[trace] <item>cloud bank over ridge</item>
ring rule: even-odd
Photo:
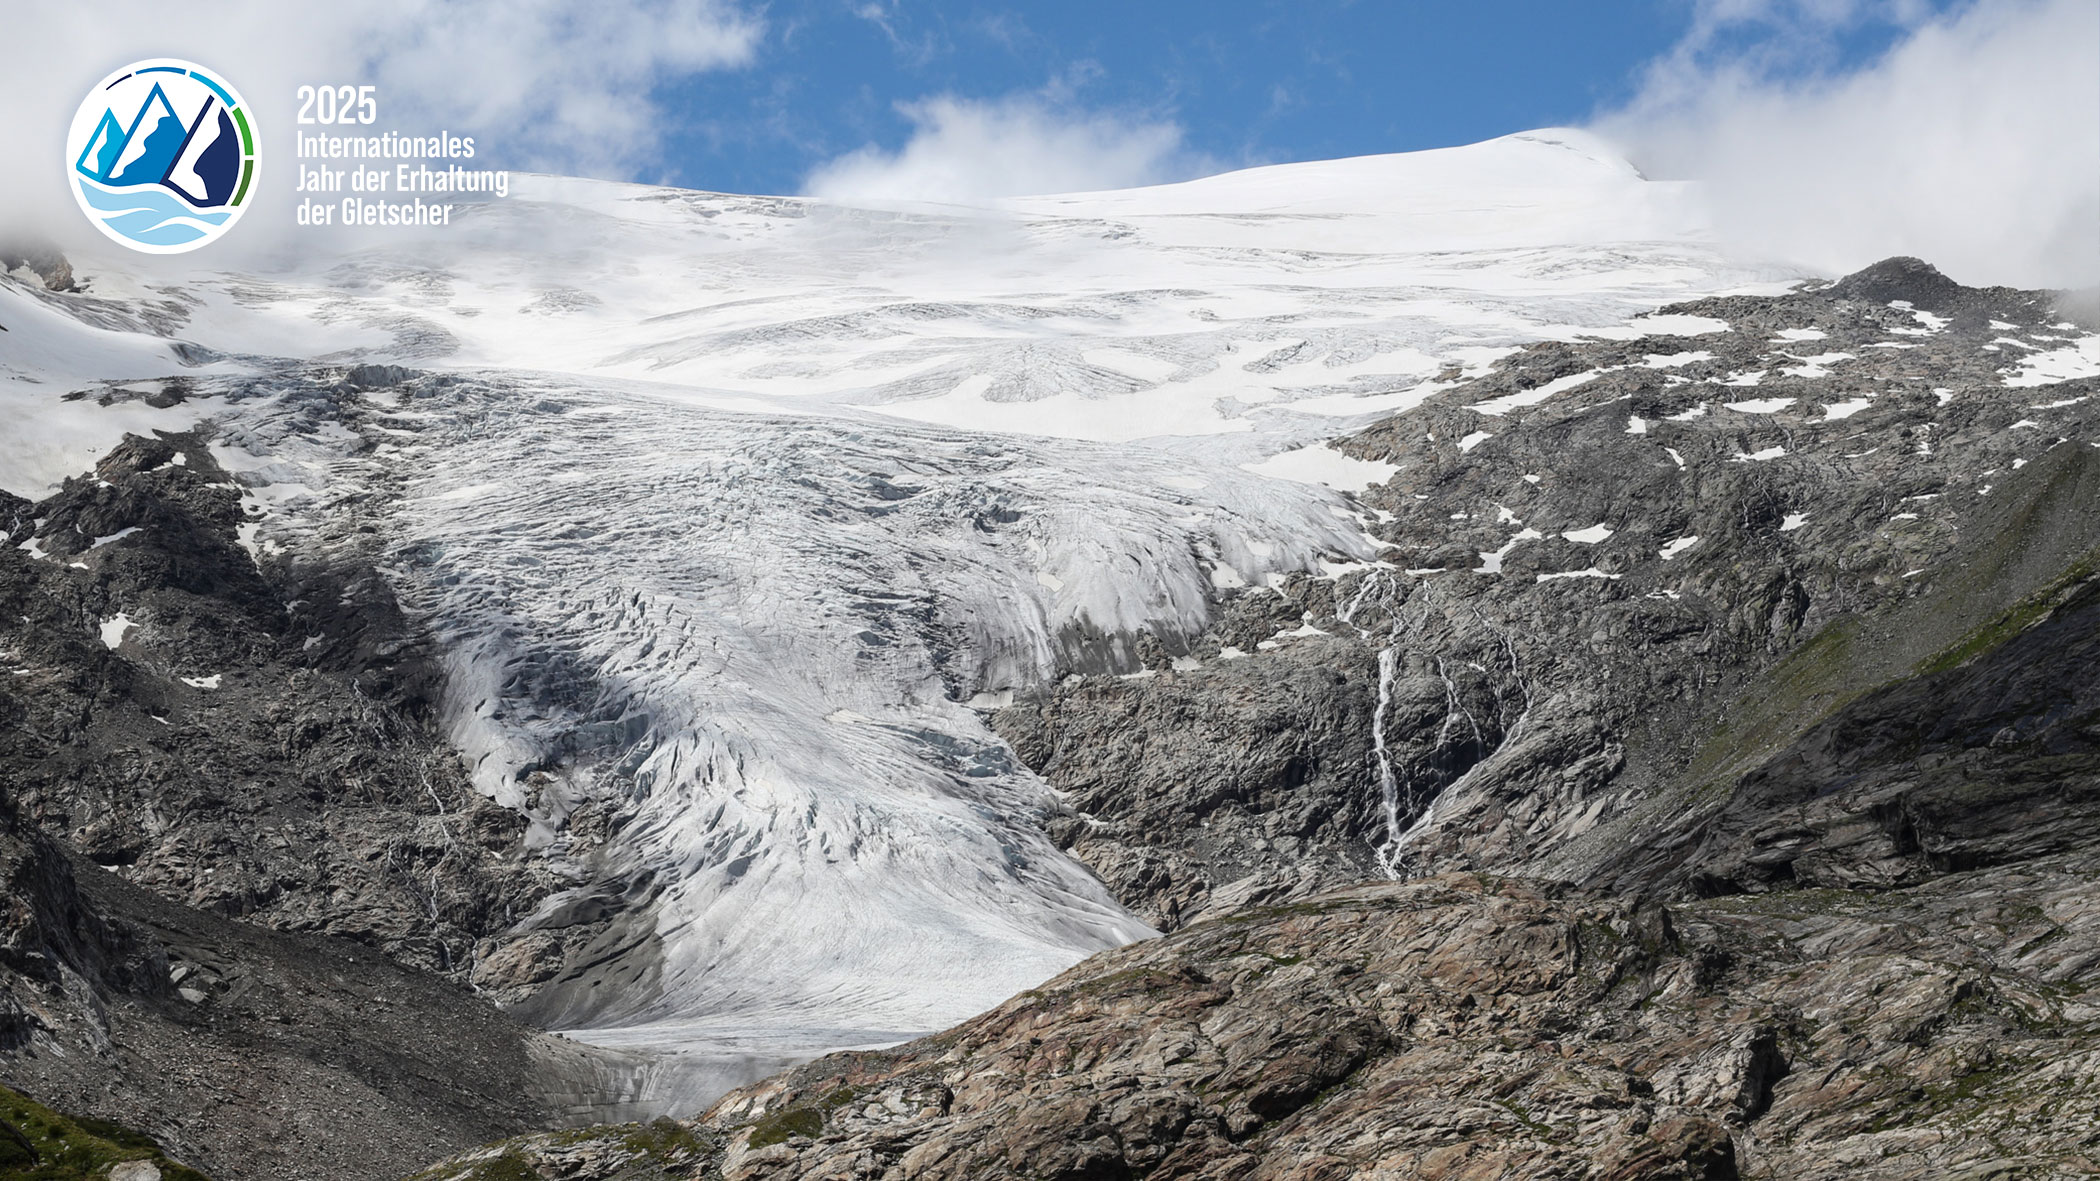
[[[1839,274],[1893,253],[1922,256],[1964,283],[2076,288],[2100,282],[2100,6],[2089,0],[1984,0],[1936,13],[1922,4],[1844,0],[1706,0],[1677,50],[1652,64],[1636,99],[1598,119],[1594,128],[1621,143],[1649,176],[1704,181],[1720,232],[1744,250]],[[1833,75],[1817,68],[1832,38],[1871,19],[1896,24],[1903,33],[1884,54],[1855,71]]]
[[[1216,162],[1187,148],[1182,128],[1172,120],[1081,109],[1054,91],[1047,93],[1020,93],[989,101],[940,95],[898,107],[915,126],[911,138],[895,151],[868,145],[818,166],[804,184],[808,195],[844,200],[968,202],[1011,196],[1123,188],[1181,180],[1220,170]]]

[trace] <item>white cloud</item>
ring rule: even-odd
[[[1913,0],[1707,0],[1683,44],[1652,67],[1637,100],[1600,120],[1596,129],[1622,142],[1649,175],[1704,180],[1721,230],[1749,250],[1837,273],[1898,253],[1922,257],[1961,282],[2074,287],[2100,282],[2100,5],[2090,0],[1983,0],[1939,15]],[[1835,77],[1821,68],[1831,56],[1831,35],[1872,19],[1892,23],[1904,30],[1890,51],[1864,67]]]
[[[513,167],[623,177],[649,163],[665,119],[648,98],[654,86],[678,75],[745,64],[754,53],[763,25],[734,0],[637,0],[617,5],[570,0],[411,0],[295,5],[265,0],[175,6],[138,0],[92,5],[0,0],[0,29],[6,29],[10,63],[0,80],[8,117],[0,127],[0,156],[11,163],[0,175],[0,207],[66,232],[78,218],[51,214],[72,210],[62,158],[65,130],[77,102],[104,73],[135,59],[164,56],[193,59],[226,75],[256,109],[266,149],[263,199],[282,200],[291,188],[297,86],[373,83],[379,87],[380,128],[423,134],[443,129],[474,136]]]
[[[1181,127],[1170,121],[1079,110],[1052,89],[1052,93],[1015,95],[989,102],[942,95],[899,107],[915,126],[911,138],[895,152],[868,145],[815,168],[804,185],[808,194],[839,200],[970,202],[1007,196],[1108,189],[1181,180],[1217,170],[1215,163],[1187,149]]]

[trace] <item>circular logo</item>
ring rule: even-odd
[[[200,66],[174,58],[136,62],[110,74],[81,102],[67,140],[67,174],[82,212],[108,237],[129,248],[157,255],[195,250],[223,235],[241,216],[253,192],[257,152],[256,132],[248,109],[232,86]]]

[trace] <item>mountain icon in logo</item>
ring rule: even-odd
[[[245,108],[231,88],[201,67],[170,58],[135,63],[107,77],[77,110],[69,143],[76,198],[84,212],[107,236],[131,248],[154,253],[175,253],[197,248],[223,234],[243,210],[252,187],[256,165],[256,139]]]

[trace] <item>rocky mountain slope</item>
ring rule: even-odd
[[[388,1177],[449,1148],[544,1124],[617,1083],[618,1066],[536,1033],[460,987],[497,936],[557,882],[523,847],[523,822],[479,796],[427,718],[434,681],[425,649],[370,568],[301,566],[255,545],[240,492],[198,434],[129,438],[94,470],[41,501],[0,503],[0,816],[8,886],[0,1054],[7,1081],[75,1117],[119,1119],[219,1179]]]
[[[0,752],[17,806],[95,862],[178,901],[283,930],[319,931],[365,943],[406,964],[463,975],[476,958],[476,940],[506,928],[553,884],[522,850],[523,822],[470,790],[456,758],[430,724],[438,678],[425,642],[409,627],[377,572],[351,564],[352,551],[327,567],[282,560],[256,544],[242,494],[199,435],[131,438],[86,475],[41,502],[0,505],[7,545],[0,564],[0,653],[10,675],[0,680]]]
[[[1354,887],[1283,907],[1259,907],[1101,956],[951,1032],[889,1052],[834,1056],[733,1094],[675,1143],[660,1133],[647,1153],[609,1132],[535,1137],[483,1149],[418,1175],[418,1181],[493,1176],[504,1159],[548,1177],[913,1178],[1399,1178],[2074,1177],[2099,1167],[2100,1012],[2085,991],[2100,948],[2091,853],[2030,865],[2014,876],[1963,873],[1892,895],[1826,889],[1662,906],[1467,874]]]
[[[2038,293],[1960,288],[1914,260],[1894,260],[1832,285],[1664,309],[1705,323],[1699,335],[1540,344],[1337,446],[1396,471],[1364,496],[1384,562],[1241,594],[1210,634],[1137,676],[1079,678],[996,719],[1020,756],[1072,795],[1051,832],[1139,909],[1179,931],[1098,957],[954,1030],[888,1051],[832,1056],[731,1094],[689,1126],[513,1140],[433,1168],[422,1176],[1028,1177],[2070,1177],[2099,1168],[2100,962],[2100,698],[2096,698],[2099,339]],[[1400,883],[1324,888],[1361,866],[1364,846]]]
[[[1537,345],[1336,446],[1348,455],[1393,464],[1393,477],[1361,494],[1383,549],[1379,564],[1239,593],[1185,656],[1139,678],[1081,678],[996,719],[1023,759],[1068,793],[1078,816],[1060,831],[1125,897],[1171,921],[1183,895],[1230,882],[1237,898],[1297,897],[1362,863],[1366,844],[1397,873],[1483,868],[1641,889],[1747,890],[1787,875],[1722,880],[1685,862],[1711,829],[1779,808],[1771,793],[1728,807],[1732,785],[1836,725],[1833,710],[1867,710],[2006,611],[2036,618],[2035,596],[2063,596],[2100,538],[2094,396],[2100,364],[2093,338],[2038,293],[1960,288],[1915,260],[1893,260],[1842,281],[1779,297],[1705,300],[1664,309],[1670,335]],[[1893,856],[1932,860],[1941,831],[1915,832],[1926,792],[1856,786],[1820,804],[1825,828],[1880,808]],[[1974,725],[2044,741],[2064,723],[2029,690],[2021,706],[1978,702]],[[1895,865],[1816,877],[1809,858],[1799,880],[1836,886],[1904,879]],[[1293,704],[1275,719],[1246,710],[1252,685]],[[1147,834],[1142,857],[1114,843],[1127,824]],[[2075,671],[2067,662],[2038,675],[2053,691]],[[1369,816],[1357,783],[1379,785]]]

